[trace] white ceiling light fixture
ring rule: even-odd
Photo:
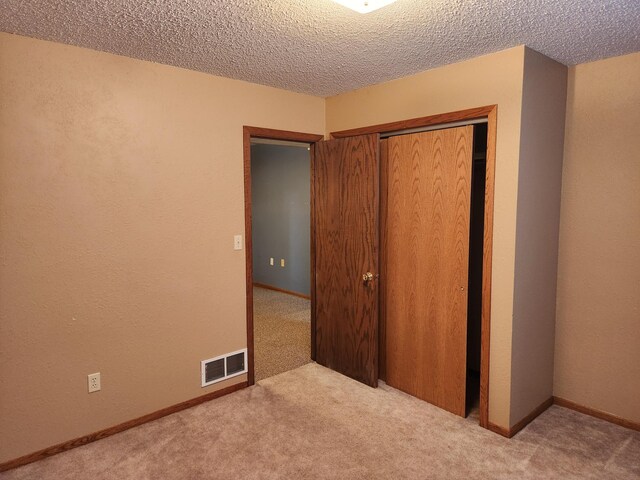
[[[395,2],[397,0],[332,0],[335,2],[362,14],[368,13],[388,5]]]

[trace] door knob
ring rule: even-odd
[[[370,272],[368,272],[362,275],[362,277],[364,283],[368,283],[374,280],[374,274]]]

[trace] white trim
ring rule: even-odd
[[[238,376],[244,374],[248,372],[248,365],[247,348],[239,350],[201,361],[201,387],[205,387],[224,380]],[[206,364],[220,359],[224,359],[224,376],[220,378],[207,382],[205,381],[206,375]],[[244,370],[234,373],[230,375],[227,375],[227,358],[234,355],[238,354],[243,352],[244,356]]]

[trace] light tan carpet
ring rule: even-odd
[[[481,428],[467,419],[462,419],[384,385],[374,390],[313,363],[268,379],[252,387],[91,444],[0,475],[1,480],[28,479],[56,480],[83,479],[385,479],[637,479],[640,475],[640,434],[557,406],[552,407],[510,441]]]
[[[254,286],[254,334],[255,376],[257,381],[294,369],[310,362],[310,301],[299,297]]]

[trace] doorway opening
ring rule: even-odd
[[[310,354],[310,192],[311,188],[310,163],[310,148],[308,143],[256,138],[251,140],[252,243],[253,271],[253,292],[255,375],[257,381],[297,368],[311,361]]]
[[[253,385],[257,381],[300,366],[314,359],[313,284],[311,274],[315,262],[312,229],[313,221],[311,187],[312,154],[310,146],[324,137],[317,135],[275,130],[244,126],[245,219],[248,368],[248,383]]]
[[[486,171],[487,149],[487,123],[474,125],[471,188],[470,227],[469,256],[468,293],[467,318],[467,369],[466,392],[466,414],[474,419],[479,415],[482,331],[482,299],[483,257]]]

